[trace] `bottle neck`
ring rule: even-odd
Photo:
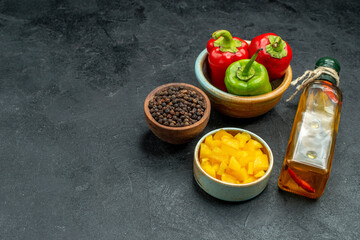
[[[316,79],[319,80],[327,81],[329,82],[336,86],[337,84],[337,82],[335,78],[327,74],[322,74]]]

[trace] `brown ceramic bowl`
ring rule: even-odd
[[[195,65],[195,73],[201,87],[208,96],[214,108],[223,114],[228,116],[240,118],[249,118],[259,116],[266,113],[272,109],[280,100],[285,91],[289,86],[292,80],[292,71],[290,65],[288,68],[283,78],[272,81],[271,83],[273,90],[268,93],[256,96],[238,96],[222,91],[211,84],[209,73],[208,54],[206,49],[204,49],[197,58]]]
[[[206,126],[209,120],[211,108],[211,105],[208,97],[203,91],[196,87],[192,85],[184,83],[171,83],[162,85],[152,90],[145,100],[144,105],[144,111],[146,120],[152,132],[163,141],[173,144],[182,144],[188,142],[194,138],[201,133]],[[150,111],[148,106],[151,99],[153,99],[156,93],[171,86],[178,87],[182,86],[185,89],[196,91],[198,95],[203,97],[206,108],[204,114],[201,119],[197,122],[191,125],[182,127],[172,127],[163,125],[159,123],[151,116]]]

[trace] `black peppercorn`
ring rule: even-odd
[[[199,96],[196,91],[188,90],[182,86],[178,87],[173,86],[162,91],[155,93],[154,98],[150,100],[148,106],[151,114],[154,119],[159,123],[166,126],[179,127],[188,126],[195,123],[200,120],[204,114],[205,109],[205,105],[203,101],[203,97]]]

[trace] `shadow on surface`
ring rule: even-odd
[[[284,104],[286,109],[290,109],[288,110],[292,112],[295,111],[295,113],[298,107],[298,104],[299,100],[297,99],[292,99],[292,100]]]
[[[289,192],[283,190],[278,187],[278,191],[277,191],[280,196],[286,201],[292,200],[290,201],[294,202],[309,203],[314,203],[318,202],[318,199],[313,199],[303,196]]]
[[[187,147],[189,143],[182,144],[178,145],[167,143],[161,140],[157,137],[149,130],[143,133],[141,141],[142,148],[147,154],[155,156],[162,156],[165,154],[173,154],[183,150]]]
[[[219,126],[224,127],[236,127],[245,129],[249,125],[255,124],[258,122],[262,121],[266,116],[266,114],[257,117],[251,118],[236,118],[227,116],[223,114],[216,110],[216,109],[212,108],[210,119],[212,120],[208,122],[208,127],[213,128],[219,128]],[[272,111],[274,110],[271,110],[268,114]]]

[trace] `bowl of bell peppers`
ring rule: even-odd
[[[226,30],[218,30],[212,34],[212,39],[209,40],[206,47],[198,56],[195,63],[195,74],[202,90],[206,93],[215,109],[225,115],[238,118],[250,118],[262,115],[273,109],[280,100],[292,81],[292,70],[290,64],[292,56],[292,51],[289,45],[282,39],[274,33],[262,34],[249,41],[234,37]]]

